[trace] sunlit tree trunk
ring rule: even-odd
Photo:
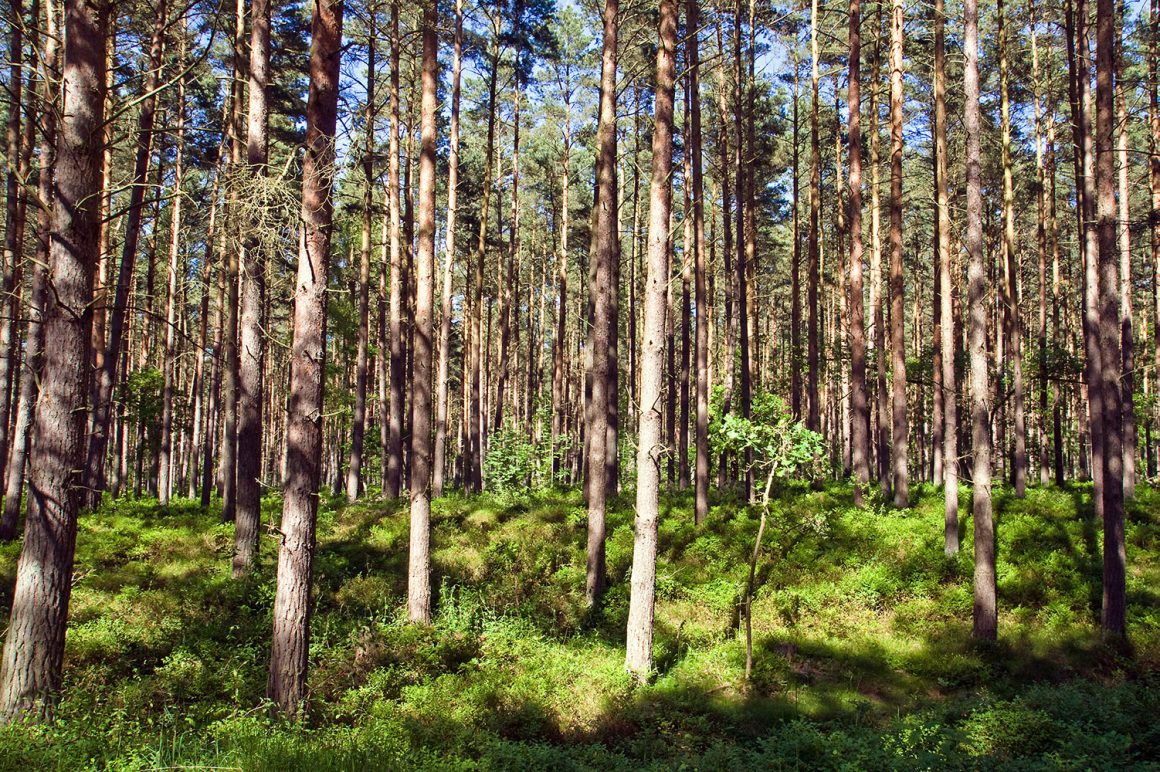
[[[969,259],[968,270],[970,332],[970,382],[972,421],[972,513],[974,524],[974,589],[973,632],[974,638],[994,640],[997,634],[995,553],[995,536],[992,515],[991,480],[990,395],[986,342],[987,334],[986,270],[983,249],[980,93],[978,65],[978,0],[964,0],[964,86],[965,106],[967,227],[964,244]]]
[[[904,322],[905,318],[902,223],[903,91],[903,0],[893,0],[891,20],[890,67],[891,178],[890,231],[890,276],[892,353],[893,499],[896,507],[908,507],[908,450],[909,446],[907,408]]]
[[[448,197],[446,220],[446,243],[443,267],[438,368],[436,384],[436,414],[435,439],[433,460],[432,495],[438,497],[443,496],[449,403],[449,390],[448,386],[451,332],[453,270],[456,246],[455,229],[458,206],[458,190],[461,66],[463,39],[463,0],[456,0],[452,69],[452,81],[449,134]]]
[[[1116,157],[1118,165],[1118,224],[1120,311],[1122,376],[1120,386],[1122,403],[1123,497],[1130,500],[1135,495],[1137,432],[1134,395],[1135,373],[1134,361],[1131,240],[1130,233],[1129,143],[1129,125],[1124,84],[1122,80],[1122,31],[1115,32],[1115,93],[1117,130],[1116,135]],[[1123,0],[1119,0],[1119,11],[1122,25],[1128,23]]]
[[[811,144],[810,223],[808,241],[808,254],[807,303],[808,307],[807,358],[808,377],[807,382],[807,427],[814,431],[821,431],[819,391],[819,310],[818,306],[820,246],[821,167],[819,129],[819,90],[820,72],[818,42],[818,0],[812,0],[810,47],[811,51],[811,112],[810,116]]]
[[[410,529],[408,583],[408,617],[411,622],[426,624],[431,621],[430,556],[430,483],[432,443],[432,309],[434,296],[436,151],[436,96],[438,76],[437,4],[431,1],[423,6],[422,35],[421,140],[419,166],[418,248],[415,275],[416,283],[414,372],[412,396],[412,439],[410,501]]]
[[[92,276],[98,260],[100,160],[103,149],[105,57],[108,6],[103,3],[90,4],[82,0],[65,0],[65,41],[62,72],[64,98],[54,166],[55,198],[48,271],[51,284],[44,315],[46,350],[35,420],[28,513],[0,672],[0,721],[45,717],[59,695],[78,515],[83,500],[80,475],[85,455],[85,401],[90,380]]]
[[[701,524],[707,515],[710,467],[708,433],[710,360],[709,347],[711,342],[709,316],[713,300],[709,295],[707,285],[708,265],[705,240],[702,134],[700,96],[699,38],[695,31],[699,29],[699,4],[697,0],[686,0],[686,26],[689,31],[685,41],[689,99],[689,144],[686,152],[690,155],[691,186],[690,193],[694,231],[693,235],[694,259],[694,299],[696,318],[695,346],[696,412],[695,424],[694,509],[695,523]]]
[[[653,620],[656,584],[656,560],[659,506],[660,461],[665,452],[661,437],[661,419],[666,289],[669,282],[668,239],[672,190],[671,186],[674,101],[678,13],[675,0],[660,0],[659,37],[650,188],[649,227],[645,288],[641,370],[641,407],[638,438],[635,534],[626,646],[626,668],[639,679],[645,680],[652,671]],[[687,0],[687,17],[697,18],[696,0]],[[694,25],[690,25],[690,35],[696,34]]]
[[[401,243],[400,220],[399,109],[400,59],[399,6],[396,0],[391,7],[390,69],[390,128],[388,174],[388,210],[390,243],[389,312],[389,392],[388,443],[384,451],[386,455],[386,474],[384,482],[384,494],[391,498],[397,498],[401,494],[403,467],[403,455],[402,440],[404,416],[405,359],[403,320],[404,312],[404,285],[403,248],[410,249],[410,245]]]

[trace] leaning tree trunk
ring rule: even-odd
[[[342,0],[322,0],[314,5],[310,62],[310,83],[306,114],[306,133],[301,216],[303,222],[294,301],[286,448],[287,457],[276,594],[274,599],[272,645],[267,693],[281,714],[298,717],[305,708],[310,630],[312,570],[321,468],[327,296],[326,292],[333,213],[332,191],[343,16]]]
[[[995,535],[992,517],[991,478],[990,397],[986,342],[987,334],[986,267],[984,263],[982,221],[983,216],[978,56],[978,0],[964,0],[964,86],[965,106],[967,227],[964,245],[969,258],[968,270],[970,333],[970,367],[972,422],[972,509],[974,524],[974,587],[973,634],[976,639],[995,640],[997,631],[995,552]]]
[[[661,419],[666,303],[666,291],[669,280],[668,238],[672,191],[671,184],[673,137],[673,123],[678,13],[675,0],[660,0],[659,42],[656,60],[657,74],[652,141],[648,244],[645,286],[641,371],[641,390],[633,560],[626,647],[626,668],[639,680],[647,679],[652,669],[653,622],[656,584],[656,559],[659,510],[660,463],[666,449],[661,439]],[[691,37],[696,35],[697,0],[687,0],[686,12]],[[696,43],[691,41],[686,50],[695,50]],[[690,78],[690,89],[697,81]]]
[[[92,278],[98,258],[100,160],[103,151],[105,54],[108,4],[69,0],[63,5],[66,23],[63,65],[63,101],[54,169],[55,201],[48,271],[53,292],[48,295],[44,318],[46,349],[34,429],[28,514],[0,671],[0,722],[45,716],[59,695],[78,516],[82,503],[80,474],[85,456],[85,403],[90,379]]]

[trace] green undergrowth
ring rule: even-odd
[[[433,556],[436,620],[429,629],[403,623],[408,514],[400,502],[326,503],[320,515],[308,719],[296,726],[271,720],[264,699],[277,531],[263,532],[260,569],[244,582],[229,578],[232,527],[190,502],[117,501],[81,518],[63,694],[54,724],[0,728],[0,769],[142,769],[204,767],[253,770],[670,768],[739,769],[1156,768],[1160,746],[1160,492],[1143,486],[1129,508],[1127,531],[1130,650],[1105,648],[1099,637],[1101,527],[1092,514],[1090,486],[1032,489],[1023,501],[998,487],[1000,642],[985,648],[971,643],[971,520],[963,518],[960,556],[943,557],[941,491],[919,486],[912,510],[851,506],[851,489],[835,484],[817,492],[791,484],[774,499],[759,568],[753,614],[755,665],[748,682],[738,609],[758,514],[727,495],[715,500],[704,526],[693,525],[691,498],[677,493],[662,500],[654,680],[636,686],[621,668],[632,548],[632,497],[614,499],[608,519],[610,590],[599,614],[584,608],[586,510],[577,492],[444,498],[433,505]],[[6,618],[19,545],[0,547],[0,602]],[[278,501],[270,499],[266,520],[278,518]]]

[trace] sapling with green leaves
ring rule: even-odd
[[[749,679],[752,669],[752,602],[757,564],[770,509],[770,496],[779,481],[795,477],[815,479],[821,475],[825,449],[824,437],[795,419],[782,398],[771,394],[754,395],[750,418],[732,414],[719,415],[710,428],[710,437],[716,457],[725,451],[737,458],[753,459],[748,469],[757,480],[764,475],[765,483],[762,491],[758,531],[754,542],[743,600],[746,631],[746,659],[745,678]]]

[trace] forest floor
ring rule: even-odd
[[[852,508],[849,487],[834,485],[818,492],[792,486],[774,501],[760,566],[753,614],[755,665],[751,680],[744,679],[745,644],[738,603],[757,526],[757,513],[725,498],[715,502],[705,527],[695,527],[687,494],[662,500],[654,683],[636,687],[622,669],[632,543],[632,498],[616,498],[609,517],[608,563],[612,583],[603,612],[594,618],[583,611],[585,510],[576,492],[440,499],[434,505],[433,549],[437,618],[429,629],[402,622],[408,517],[401,503],[326,504],[320,514],[309,719],[300,726],[271,721],[264,703],[276,540],[264,534],[261,569],[246,582],[229,578],[232,528],[190,502],[117,501],[81,519],[62,701],[54,725],[0,728],[0,769],[141,769],[207,767],[251,770],[441,768],[830,768],[1145,767],[1160,762],[1160,493],[1144,486],[1129,507],[1127,533],[1130,652],[1114,651],[1099,642],[1100,526],[1092,516],[1090,484],[1031,490],[1023,501],[998,488],[1000,642],[988,648],[971,643],[972,577],[970,517],[964,518],[960,556],[943,556],[941,492],[920,486],[913,509]],[[6,619],[19,545],[0,548],[0,609]]]

